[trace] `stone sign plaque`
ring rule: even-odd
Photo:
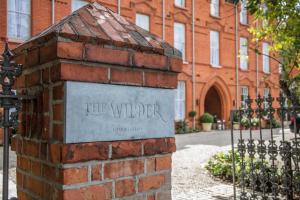
[[[174,137],[174,106],[175,90],[169,89],[150,88],[129,86],[90,83],[74,82],[68,81],[65,86],[66,88],[65,115],[65,143],[75,143],[84,142],[105,141],[128,140],[138,139],[155,138]]]

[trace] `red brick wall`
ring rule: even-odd
[[[195,87],[196,92],[195,97],[197,101],[196,109],[198,116],[204,112],[204,106],[206,93],[212,85],[217,86],[224,105],[223,112],[226,120],[228,120],[229,112],[234,106],[234,102],[240,102],[240,96],[236,99],[235,55],[234,14],[234,6],[222,0],[220,2],[220,18],[210,17],[210,1],[203,0],[195,2],[195,23],[196,49],[195,53],[196,65],[195,63],[196,75]],[[186,8],[179,8],[174,5],[174,0],[166,1],[166,41],[173,43],[173,26],[174,22],[186,23],[186,57],[187,62],[184,66],[183,72],[179,77],[180,80],[186,81],[186,116],[192,109],[192,18],[192,6],[191,1],[186,1]],[[133,22],[135,21],[135,13],[137,12],[146,14],[150,16],[150,31],[162,37],[162,1],[144,1],[122,1],[121,14],[128,19]],[[43,29],[51,24],[51,1],[33,0],[32,13],[32,35],[36,34]],[[262,57],[258,55],[259,71],[259,91],[262,95],[265,85],[265,81],[271,88],[271,92],[275,97],[279,92],[278,80],[279,78],[277,62],[271,60],[271,74],[264,74],[262,71]],[[249,69],[246,71],[239,70],[239,84],[245,86],[249,86],[249,91],[251,96],[255,96],[256,92],[256,66],[255,53],[249,49]],[[209,30],[216,30],[220,31],[220,63],[222,67],[218,69],[210,66],[209,35]],[[55,16],[56,22],[71,13],[71,0],[60,0],[55,2]],[[6,36],[6,14],[0,20],[0,51]],[[239,24],[239,36],[247,37],[250,41],[251,37],[247,30],[251,26],[247,26]],[[97,0],[115,11],[117,10],[117,0],[112,1],[104,0]],[[1,13],[6,13],[5,4],[6,0],[0,0],[0,9]],[[248,17],[251,25],[252,17]],[[266,81],[263,80],[264,76],[268,77]],[[16,46],[12,42],[11,46]]]

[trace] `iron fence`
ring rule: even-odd
[[[266,200],[271,199],[285,199],[289,200],[296,199],[300,199],[300,173],[299,169],[300,153],[300,138],[298,133],[299,129],[298,118],[299,120],[300,107],[287,106],[285,97],[281,94],[277,99],[273,98],[270,94],[266,99],[259,96],[254,100],[247,98],[245,108],[231,111],[231,126],[232,150],[236,153],[232,153],[234,195],[235,199],[247,200],[258,199]],[[285,121],[287,114],[290,118],[294,118],[294,125],[290,131],[285,128]],[[267,131],[263,131],[264,125],[267,121]],[[238,133],[238,141],[233,141]],[[275,108],[274,103],[277,103],[277,108]]]

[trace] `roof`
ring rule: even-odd
[[[108,45],[125,48],[128,48],[140,51],[150,52],[167,56],[182,58],[180,51],[176,49],[166,42],[157,36],[147,31],[128,21],[111,10],[96,2],[87,5],[74,12],[57,23],[51,26],[32,38],[25,42],[25,44],[34,41],[52,34],[75,41]]]

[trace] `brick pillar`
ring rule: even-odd
[[[64,26],[59,32],[51,31],[47,34],[42,34],[16,49],[16,61],[24,64],[24,73],[17,81],[16,85],[19,94],[34,96],[35,98],[23,101],[23,105],[18,133],[13,139],[12,148],[17,152],[17,187],[19,200],[35,199],[70,200],[90,200],[123,199],[156,200],[171,200],[171,172],[172,154],[176,149],[174,136],[162,138],[153,138],[119,141],[95,141],[79,143],[67,143],[65,136],[65,111],[66,95],[65,86],[67,81],[76,81],[90,83],[122,85],[133,85],[141,88],[146,87],[172,89],[177,88],[177,75],[181,68],[181,60],[172,55],[150,51],[144,52],[145,47],[137,48],[129,48],[129,44],[111,41],[110,46],[96,43],[87,36],[83,37],[73,34]],[[170,51],[170,46],[163,42]],[[77,30],[80,34],[84,30]],[[99,10],[99,4],[95,5]],[[68,23],[67,19],[62,23]],[[159,40],[158,45],[163,41]],[[171,49],[173,53],[177,51]],[[64,31],[68,31],[67,35]]]

